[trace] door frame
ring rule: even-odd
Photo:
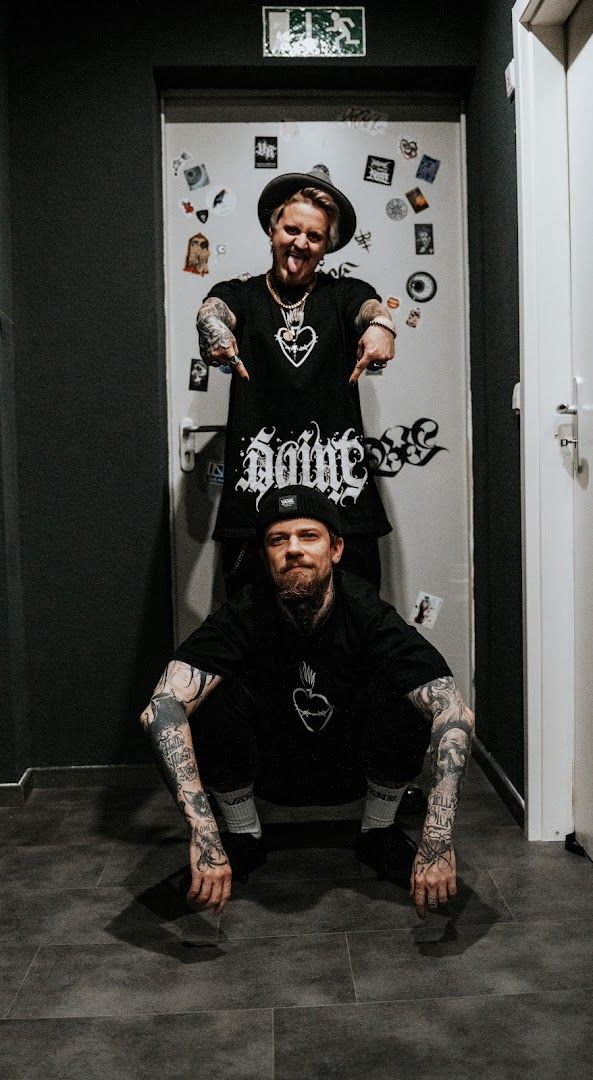
[[[320,116],[326,111],[328,99],[336,104],[336,108],[359,103],[365,108],[378,110],[400,108],[408,123],[414,118],[420,121],[435,119],[435,111],[441,113],[437,120],[457,124],[459,131],[460,205],[462,226],[460,240],[462,246],[463,358],[464,369],[467,485],[467,519],[468,611],[469,639],[467,645],[468,671],[467,699],[473,704],[475,681],[475,591],[472,416],[470,336],[470,305],[466,114],[463,99],[459,94],[441,93],[420,96],[414,92],[329,89],[325,94]],[[162,234],[164,238],[163,268],[164,314],[165,319],[167,404],[169,450],[169,520],[171,549],[172,609],[176,640],[178,624],[178,596],[176,546],[176,508],[173,494],[176,478],[174,459],[178,452],[178,416],[172,411],[171,364],[171,344],[169,338],[168,266],[166,190],[169,163],[166,152],[166,112],[172,101],[180,108],[184,101],[199,103],[204,123],[227,117],[231,112],[247,118],[254,106],[280,108],[290,102],[289,116],[296,119],[318,119],[308,90],[291,90],[263,89],[216,90],[204,89],[178,90],[170,88],[161,90],[160,110],[162,192]]]
[[[574,636],[574,540],[573,477],[565,466],[554,435],[560,420],[555,406],[571,399],[572,387],[568,140],[564,26],[579,0],[516,0],[512,10],[517,134],[521,386],[521,444],[524,642],[526,753],[526,831],[530,840],[562,840],[574,830],[573,782],[575,713]]]

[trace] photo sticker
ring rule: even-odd
[[[209,201],[210,208],[213,214],[223,216],[234,210],[237,204],[237,197],[231,189],[222,187],[218,189],[211,194]]]
[[[414,301],[423,303],[430,301],[435,295],[437,291],[437,283],[434,277],[430,274],[426,272],[416,272],[409,277],[406,286],[408,294]]]
[[[210,460],[207,464],[206,478],[208,484],[215,486],[222,486],[224,481],[224,463],[222,462]]]
[[[209,242],[207,238],[201,232],[189,238],[185,263],[183,270],[201,276],[205,276],[209,273],[208,265],[210,253]]]
[[[278,139],[274,136],[256,136],[254,144],[254,165],[256,169],[266,168],[275,169],[278,167]]]
[[[364,180],[389,186],[392,182],[395,162],[391,159],[370,155],[368,156],[364,176]]]
[[[201,164],[184,169],[184,174],[187,183],[190,190],[195,190],[202,187],[207,186],[210,182],[207,170],[205,165]]]
[[[433,183],[436,177],[440,165],[440,161],[427,155],[423,155],[418,167],[416,174],[417,178],[426,182]]]
[[[408,208],[405,202],[402,198],[395,198],[388,201],[385,208],[386,214],[391,220],[400,221],[404,219],[408,212]]]
[[[412,308],[409,313],[406,319],[406,325],[412,328],[416,328],[419,322],[421,317],[421,313],[420,309],[416,308]]]
[[[183,148],[177,158],[174,158],[171,163],[172,170],[175,176],[177,176],[180,170],[186,162],[192,159],[193,155]]]
[[[416,158],[418,153],[418,145],[415,140],[411,140],[405,137],[401,137],[399,141],[399,153],[407,160],[411,160]]]
[[[426,223],[414,224],[415,234],[415,247],[417,255],[430,255],[434,254],[433,225]]]
[[[189,383],[189,390],[206,392],[208,388],[209,367],[203,359],[194,357],[191,361]]]
[[[433,628],[443,603],[443,599],[424,592],[420,592],[417,597],[408,621],[419,626],[426,628]]]
[[[419,187],[417,187],[405,193],[407,198],[415,213],[418,213],[428,208],[429,204],[427,200]]]

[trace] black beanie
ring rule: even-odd
[[[260,542],[268,526],[276,521],[299,518],[309,518],[322,522],[337,535],[341,535],[340,519],[337,507],[317,489],[299,485],[294,485],[268,491],[260,502],[256,520],[256,533]]]

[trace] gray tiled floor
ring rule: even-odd
[[[593,865],[553,844],[529,844],[473,763],[456,830],[460,892],[450,911],[419,922],[405,892],[381,881],[353,858],[354,812],[338,821],[291,823],[265,806],[268,864],[237,888],[223,918],[189,911],[174,889],[175,874],[186,861],[185,827],[166,791],[37,790],[24,808],[0,808],[0,1075],[7,1080],[152,1080],[166,1076],[178,1080],[206,1072],[210,1080],[408,1080],[452,1080],[589,1077],[593,1067]],[[405,825],[417,837],[418,822],[411,819]]]

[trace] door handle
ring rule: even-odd
[[[196,425],[192,418],[186,417],[180,422],[179,429],[179,443],[180,461],[181,471],[188,473],[194,470],[195,466],[195,456],[198,451],[197,440],[199,434],[204,433],[209,433],[220,432],[225,430],[226,425]]]
[[[571,445],[573,449],[573,459],[575,471],[581,473],[583,466],[580,459],[579,448],[579,387],[582,380],[578,376],[573,377],[574,404],[563,402],[557,405],[556,412],[561,415],[572,418],[572,436],[562,434],[560,428],[555,434],[555,438],[559,439],[559,445],[563,448]]]

